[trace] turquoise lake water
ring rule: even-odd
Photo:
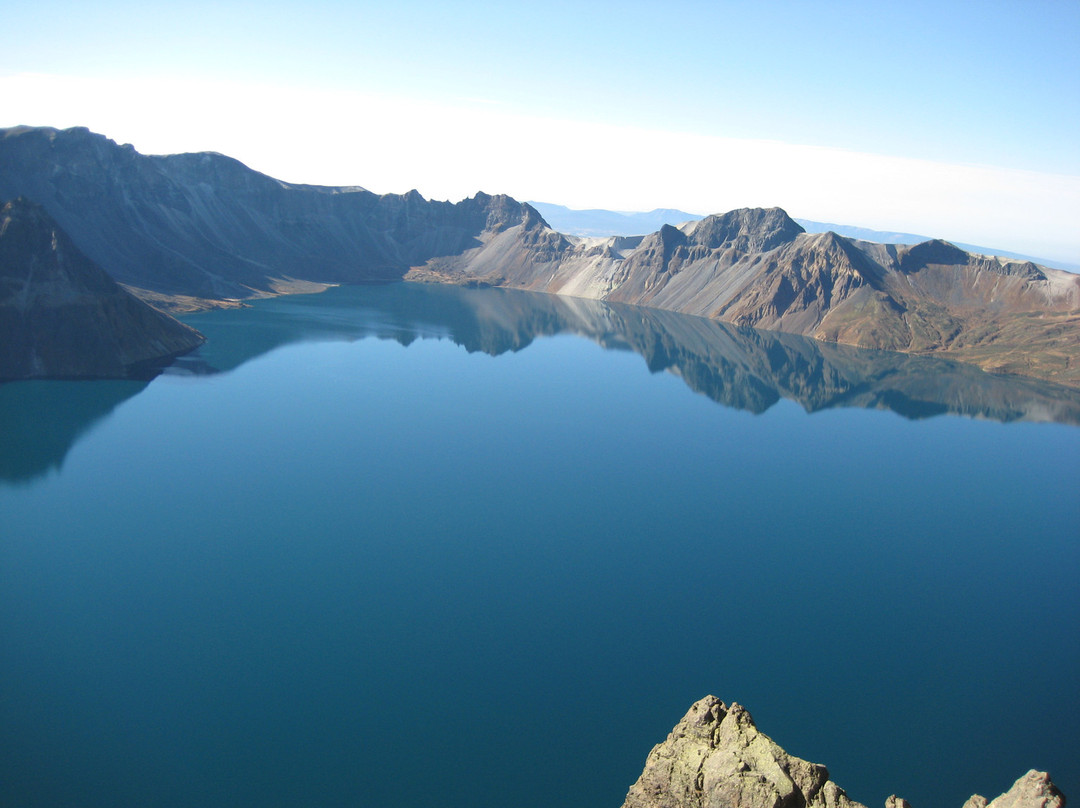
[[[852,798],[877,807],[894,791],[919,808],[959,808],[973,791],[994,797],[1030,768],[1047,769],[1069,797],[1080,800],[1080,410],[1076,393],[934,361],[859,351],[658,312],[504,291],[403,285],[342,289],[187,317],[210,341],[151,382],[31,382],[0,386],[0,806],[619,806],[650,752],[695,700],[709,693],[748,706],[760,728],[791,753],[824,764]]]

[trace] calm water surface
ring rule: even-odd
[[[649,752],[696,699],[708,693],[748,706],[761,728],[792,753],[825,764],[851,797],[876,807],[895,790],[919,808],[959,807],[973,791],[995,797],[1030,767],[1048,769],[1068,796],[1080,799],[1080,406],[1069,394],[1033,383],[1007,383],[967,369],[729,329],[692,318],[500,291],[393,286],[265,301],[248,310],[191,316],[211,342],[153,382],[23,383],[0,386],[0,804],[7,806],[618,806]]]

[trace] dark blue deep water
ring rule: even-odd
[[[748,706],[760,728],[793,754],[823,763],[853,798],[876,807],[895,791],[920,808],[958,808],[973,791],[994,797],[1030,768],[1047,769],[1070,798],[1080,799],[1080,412],[1076,394],[948,365],[724,328],[700,319],[495,290],[397,286],[338,290],[188,317],[211,341],[152,382],[37,382],[0,385],[0,806],[408,806],[617,808],[648,754],[695,700],[709,693]]]

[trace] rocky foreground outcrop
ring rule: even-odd
[[[120,378],[151,374],[155,365],[193,349],[204,341],[199,333],[129,294],[80,251],[41,207],[20,198],[0,208],[0,380],[35,378]]]
[[[785,808],[792,806],[811,808],[863,808],[830,780],[827,768],[789,755],[767,736],[759,732],[748,711],[735,702],[729,707],[713,696],[707,696],[694,704],[664,742],[653,748],[640,777],[628,793],[622,808]]]
[[[789,755],[770,738],[759,731],[747,710],[734,702],[730,707],[711,695],[695,703],[667,737],[650,752],[641,776],[630,788],[622,808],[864,808],[830,780],[826,767]],[[962,808],[1065,808],[1065,798],[1046,774],[1030,770],[1006,793],[989,803],[981,796],[973,795]],[[906,801],[893,795],[886,801],[886,808],[911,808]]]
[[[1065,797],[1054,785],[1047,773],[1030,770],[1027,774],[1016,781],[1011,789],[988,804],[986,798],[975,794],[965,803],[964,808],[1064,808],[1066,802]]]
[[[0,130],[0,199],[23,195],[43,205],[87,255],[146,300],[172,307],[317,288],[317,284],[409,280],[491,285],[634,304],[862,347],[913,353],[941,353],[995,372],[1022,374],[1080,387],[1080,276],[1026,262],[971,254],[938,239],[911,246],[865,242],[830,233],[808,234],[781,209],[742,209],[636,237],[575,238],[553,231],[534,208],[505,196],[478,195],[455,203],[425,200],[419,193],[377,195],[357,187],[318,187],[280,182],[217,153],[147,156],[86,130],[18,127]]]

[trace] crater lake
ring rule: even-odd
[[[695,700],[709,693],[747,706],[761,729],[792,754],[823,764],[853,799],[877,807],[894,791],[919,808],[959,808],[974,791],[994,798],[1031,767],[1048,771],[1067,796],[1080,798],[1080,394],[1074,390],[933,359],[865,351],[646,309],[502,290],[395,284],[263,300],[247,308],[185,316],[209,341],[151,381],[20,382],[0,386],[0,803],[11,806],[408,806],[617,808],[650,752]]]

